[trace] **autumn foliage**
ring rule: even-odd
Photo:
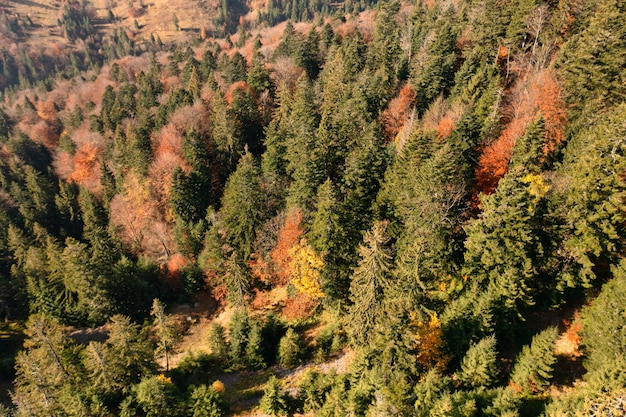
[[[288,282],[291,276],[291,260],[292,262],[291,248],[298,244],[303,233],[301,225],[302,217],[300,210],[296,208],[290,211],[286,218],[283,226],[279,232],[276,245],[270,254],[270,256],[274,264],[277,278],[277,284],[284,285]]]
[[[407,83],[400,90],[397,96],[391,100],[387,108],[381,114],[379,118],[383,131],[383,133],[387,141],[392,141],[402,128],[409,118],[413,107],[415,105],[416,93],[412,86]]]
[[[544,69],[530,76],[521,77],[508,93],[508,104],[503,111],[504,128],[497,139],[485,146],[480,157],[476,171],[477,188],[478,192],[489,194],[494,191],[500,179],[506,174],[513,149],[518,139],[523,135],[530,124],[540,116],[545,120],[544,158],[564,139],[564,131],[567,120],[565,105],[562,97],[562,93],[553,70],[549,69]]]

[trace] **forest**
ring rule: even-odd
[[[217,417],[221,416],[422,417],[626,416],[626,3],[618,0],[344,0],[227,0],[186,3],[163,23],[157,3],[72,0],[19,3],[0,1],[0,416],[5,417]],[[27,3],[55,16],[48,25],[17,9]]]

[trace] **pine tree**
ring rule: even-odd
[[[208,336],[208,341],[211,352],[211,354],[220,360],[228,360],[228,345],[226,341],[225,335],[225,331],[223,327],[217,323],[213,322],[209,327]]]
[[[285,170],[292,178],[287,199],[288,206],[296,206],[304,210],[311,209],[311,204],[317,188],[324,180],[317,143],[317,137],[316,130],[319,124],[319,117],[315,104],[312,86],[308,79],[304,77],[299,80],[292,102],[285,102],[286,106],[284,113],[281,108],[281,123],[280,128],[283,133],[285,150],[284,157],[287,163]]]
[[[262,352],[263,346],[262,330],[258,323],[252,323],[248,336],[248,340],[245,352],[245,359],[247,367],[251,369],[262,369],[266,367]]]
[[[25,333],[28,338],[25,343],[26,350],[19,352],[16,358],[16,375],[15,384],[16,390],[13,396],[13,400],[20,415],[40,416],[61,415],[66,412],[63,395],[63,389],[75,390],[79,387],[71,386],[74,381],[76,364],[72,362],[72,344],[65,330],[56,320],[40,315],[31,315],[26,325]]]
[[[475,281],[498,299],[500,323],[508,321],[510,331],[519,319],[535,301],[533,292],[538,292],[542,289],[534,283],[542,268],[547,247],[543,233],[543,219],[545,188],[535,197],[532,182],[535,178],[521,175],[520,170],[514,170],[501,180],[495,193],[482,199],[483,211],[480,217],[469,222],[465,228],[467,234],[465,260],[466,269],[464,273],[470,280]]]
[[[195,387],[191,393],[189,404],[190,417],[223,417],[226,413],[226,406],[221,394],[212,387],[202,385],[198,387]]]
[[[246,299],[250,291],[250,271],[241,258],[236,252],[233,252],[224,264],[225,274],[223,278],[227,291],[227,299],[230,304],[236,307],[245,307]]]
[[[599,295],[590,306],[585,307],[581,315],[582,329],[582,334],[586,353],[585,366],[588,372],[587,377],[592,380],[592,374],[597,373],[601,382],[602,373],[612,369],[615,370],[606,376],[613,376],[597,385],[602,385],[602,390],[610,385],[617,386],[626,379],[626,371],[618,364],[626,362],[626,329],[623,325],[626,312],[626,306],[623,301],[623,295],[626,288],[626,262],[622,261],[611,268],[613,278],[603,286]]]
[[[168,417],[174,417],[180,415],[178,409],[179,405],[176,397],[177,391],[176,386],[172,383],[171,379],[162,375],[147,377],[134,387],[138,404],[141,408],[147,417],[155,417],[159,416]]]
[[[241,366],[245,366],[245,353],[249,335],[250,325],[248,314],[245,309],[237,309],[234,313],[229,324],[229,354],[231,362],[236,365]]]

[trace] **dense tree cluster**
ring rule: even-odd
[[[263,34],[246,42],[242,3],[223,0],[217,22],[226,32],[239,28],[241,44],[204,39],[161,46],[157,41],[136,46],[122,29],[99,60],[86,50],[71,70],[35,74],[38,64],[0,51],[0,311],[2,320],[24,323],[25,348],[1,361],[15,366],[11,408],[0,408],[0,416],[222,416],[237,400],[219,379],[227,372],[263,378],[259,408],[269,415],[305,413],[318,416],[535,416],[590,415],[623,404],[626,380],[625,288],[626,110],[624,95],[626,8],[617,0],[515,0],[383,2],[270,1],[258,21],[271,25],[289,18],[279,41],[263,45]],[[188,355],[171,366],[186,327],[165,306],[209,300],[233,313],[211,324],[206,338],[211,354]],[[68,39],[91,39],[91,47],[102,47],[84,3],[65,2],[58,21]],[[288,391],[283,385],[283,370],[348,352],[351,359],[348,370],[323,372],[309,368]]]

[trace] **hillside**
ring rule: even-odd
[[[0,320],[0,416],[429,416],[563,416],[624,414],[626,376],[625,229],[626,6],[615,0],[422,0],[406,2],[253,1],[54,2],[21,0],[0,2]]]

